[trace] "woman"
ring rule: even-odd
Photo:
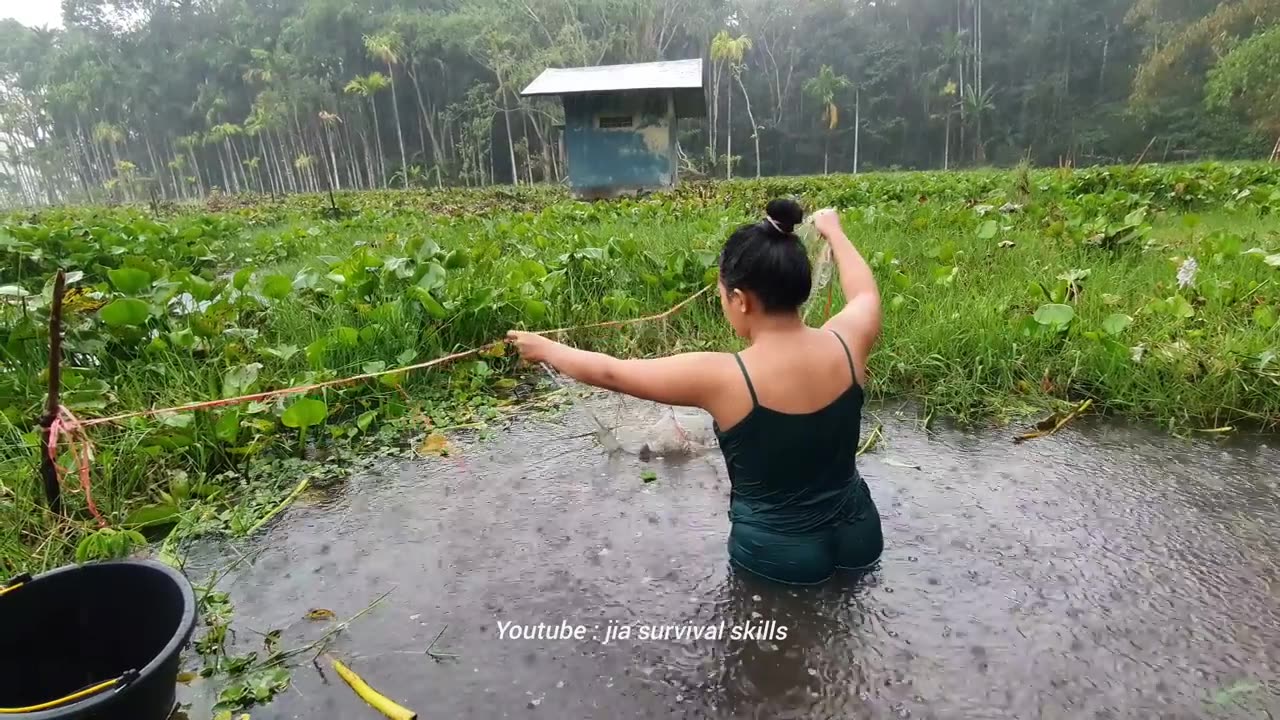
[[[702,408],[712,416],[731,482],[729,556],[734,565],[771,580],[792,584],[819,584],[839,569],[864,570],[876,564],[883,547],[880,518],[856,464],[867,359],[880,331],[881,302],[871,269],[843,233],[836,212],[826,209],[814,215],[815,228],[831,246],[847,305],[820,329],[807,327],[799,312],[812,290],[812,269],[805,249],[793,231],[804,215],[800,206],[791,200],[773,200],[763,222],[737,228],[724,247],[719,260],[719,291],[722,308],[734,331],[750,344],[743,353],[691,353],[650,360],[625,360],[575,349],[534,334],[514,331],[507,336],[527,361],[545,362],[581,382],[663,404]]]

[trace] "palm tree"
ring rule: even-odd
[[[401,168],[408,166],[396,96],[394,76],[394,66],[399,63],[400,38],[395,33],[385,33],[378,35],[370,36],[366,35],[363,39],[367,52],[387,65],[396,123],[397,135],[402,161]],[[408,188],[407,175],[403,187]]]
[[[384,163],[383,153],[379,129],[379,124],[375,99],[376,93],[389,87],[389,81],[381,73],[373,72],[366,76],[358,76],[348,83],[344,92],[359,95],[369,100],[374,120],[373,134],[375,138],[380,164]],[[386,175],[384,164],[382,170],[382,187],[386,189]]]
[[[839,110],[835,102],[836,97],[839,92],[849,87],[850,83],[847,77],[835,73],[830,66],[823,65],[817,75],[804,83],[804,91],[816,100],[823,108],[822,119],[827,128],[827,135],[824,147],[824,175],[829,173],[829,144],[831,132],[838,128],[839,118]]]
[[[199,132],[177,138],[176,144],[187,151],[192,161],[192,168],[196,181],[197,190],[202,197],[205,193],[202,174],[195,151],[195,148],[203,144]]]
[[[341,189],[336,148],[333,140],[334,126],[343,121],[339,115],[322,110],[318,112],[318,117],[324,130],[325,139],[330,155],[332,167],[332,176],[331,187]]]
[[[993,99],[994,95],[994,86],[987,87],[977,92],[972,85],[966,85],[963,102],[963,107],[969,117],[973,118],[975,126],[975,137],[974,160],[976,164],[985,161],[985,148],[982,137],[982,115],[995,110]]]
[[[716,94],[718,94],[718,79],[721,65],[728,63],[731,73],[736,74],[741,73],[741,67],[745,54],[753,46],[750,38],[743,36],[736,38],[732,38],[727,30],[723,30],[713,38],[710,52],[712,61],[716,67]],[[732,149],[732,92],[728,96],[728,102],[726,126],[726,177],[731,179],[733,162]]]

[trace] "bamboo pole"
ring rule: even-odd
[[[44,428],[44,439],[41,456],[41,475],[48,508],[55,514],[62,514],[61,493],[54,461],[57,439],[50,430],[54,420],[57,418],[60,406],[60,383],[62,352],[62,314],[65,289],[65,272],[59,269],[55,279],[53,298],[50,315],[49,336],[48,387],[47,393],[46,412],[39,424]]]

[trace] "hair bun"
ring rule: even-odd
[[[795,227],[802,222],[804,215],[803,207],[794,200],[786,198],[778,198],[769,202],[766,207],[767,216],[772,223],[765,221],[784,235],[791,235]]]

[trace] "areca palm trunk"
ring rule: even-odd
[[[404,189],[409,189],[407,154],[405,150],[400,115],[398,108],[398,101],[396,95],[396,86],[393,65],[388,61],[388,74],[390,78],[390,86],[393,103],[393,111],[395,115],[396,123],[397,136],[402,162],[401,171]]]
[[[372,130],[376,144],[378,165],[381,172],[380,184],[383,189],[387,188],[386,178],[385,157],[383,149],[379,130],[380,125],[374,97],[370,95],[370,105],[373,117],[373,126]]]

